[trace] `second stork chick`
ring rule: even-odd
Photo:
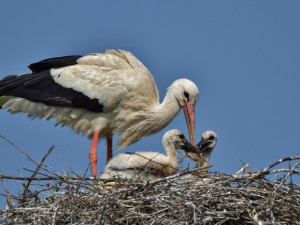
[[[209,164],[210,158],[213,150],[216,145],[217,141],[217,134],[213,131],[206,131],[202,133],[200,142],[197,145],[200,151],[200,157],[190,152],[186,155],[189,157],[193,160],[196,161],[196,165],[195,168],[199,168],[204,166],[208,166]],[[208,173],[208,169],[203,169],[205,170],[200,170],[196,172],[193,173],[193,175],[205,175]]]
[[[177,149],[181,149],[187,152],[199,153],[198,149],[190,143],[188,141],[183,134],[183,133],[176,129],[174,129],[165,133],[163,137],[162,142],[166,152],[166,155],[156,152],[144,152],[122,153],[111,159],[106,166],[104,172],[100,178],[104,180],[109,179],[115,178],[128,179],[153,180],[171,175],[177,172],[178,168]]]

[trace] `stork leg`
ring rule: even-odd
[[[100,132],[100,130],[95,130],[94,133],[92,143],[89,154],[90,162],[91,166],[92,174],[96,179],[97,175],[97,145]]]
[[[112,136],[107,136],[107,164],[112,157]]]

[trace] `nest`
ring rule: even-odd
[[[23,195],[18,197],[7,194],[7,198],[10,208],[0,212],[3,224],[300,224],[300,186],[292,183],[292,176],[299,175],[296,164],[293,168],[276,170],[263,170],[257,173],[242,174],[246,166],[236,173],[232,175],[217,173],[206,174],[205,177],[197,177],[190,175],[194,170],[181,172],[175,175],[151,182],[127,181],[120,181],[107,183],[99,182],[93,185],[84,178],[51,177],[56,180],[40,185],[42,181],[30,183],[33,179],[27,181],[31,185],[24,185]],[[37,182],[41,187],[33,193],[29,188]],[[49,193],[44,197],[40,197],[41,193]],[[272,174],[273,181],[267,178]],[[12,199],[17,202],[12,204]],[[2,180],[7,177],[1,176]]]
[[[300,224],[300,186],[292,182],[293,178],[300,175],[300,171],[296,169],[299,164],[293,162],[300,159],[298,156],[284,158],[257,172],[245,171],[249,167],[248,163],[233,175],[229,175],[217,172],[208,174],[208,166],[204,166],[190,170],[183,170],[174,175],[149,182],[137,179],[127,181],[117,180],[107,183],[87,177],[81,177],[77,173],[70,171],[73,175],[72,177],[62,176],[50,167],[43,165],[45,160],[55,147],[53,145],[39,163],[35,161],[24,151],[1,135],[0,136],[13,145],[25,155],[27,159],[34,163],[37,167],[34,171],[25,169],[33,174],[29,177],[13,177],[0,174],[0,179],[7,194],[0,194],[7,197],[8,210],[0,210],[0,224],[7,224],[260,224]],[[11,194],[5,184],[5,179],[23,180],[23,192],[17,196]],[[270,170],[275,166],[286,161],[290,161],[289,168]],[[89,180],[94,180],[95,185]]]

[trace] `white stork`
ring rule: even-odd
[[[158,132],[168,125],[177,114],[182,106],[185,116],[191,142],[195,145],[195,122],[194,107],[199,95],[197,86],[191,81],[187,79],[178,79],[169,87],[164,100],[160,104],[159,93],[153,77],[146,67],[130,52],[124,51],[107,50],[106,53],[91,54],[84,56],[69,56],[47,59],[30,65],[31,73],[18,76],[12,75],[0,80],[0,108],[6,109],[12,113],[22,112],[27,113],[29,117],[49,119],[56,116],[56,125],[61,124],[66,126],[93,139],[89,154],[93,176],[97,178],[97,155],[96,151],[98,139],[103,137],[107,138],[107,162],[112,158],[112,135],[119,133],[120,137],[116,145],[122,149],[136,142],[142,138]]]
[[[204,166],[208,166],[212,152],[217,143],[217,134],[213,131],[206,131],[202,133],[200,142],[197,145],[201,154],[200,153],[200,157],[190,152],[186,154],[193,160],[196,161],[196,165],[195,168],[199,168]],[[203,170],[193,173],[193,175],[202,175],[207,173],[208,171],[208,169],[204,169],[206,170]]]
[[[174,129],[169,131],[164,134],[162,141],[163,146],[166,152],[166,155],[155,152],[144,152],[122,153],[111,159],[106,166],[104,172],[99,179],[105,180],[115,178],[130,179],[153,180],[171,175],[177,172],[178,168],[177,149],[181,149],[187,152],[200,153],[197,147],[189,143],[183,134],[178,130]]]

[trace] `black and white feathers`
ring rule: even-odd
[[[90,54],[86,56],[70,56],[47,59],[29,66],[33,73],[17,76],[8,76],[0,81],[0,107],[13,113],[22,112],[29,115],[27,116],[47,119],[56,118],[56,124],[66,125],[77,132],[82,133],[91,138],[96,130],[100,130],[100,137],[108,137],[120,133],[119,141],[116,145],[124,148],[144,137],[160,131],[176,116],[180,109],[186,105],[194,105],[198,98],[198,89],[194,83],[186,79],[176,80],[170,87],[164,101],[160,104],[158,90],[153,77],[146,67],[134,56],[130,52],[109,50],[104,53]],[[190,134],[194,136],[193,122],[188,123]],[[194,115],[193,111],[188,115]]]

